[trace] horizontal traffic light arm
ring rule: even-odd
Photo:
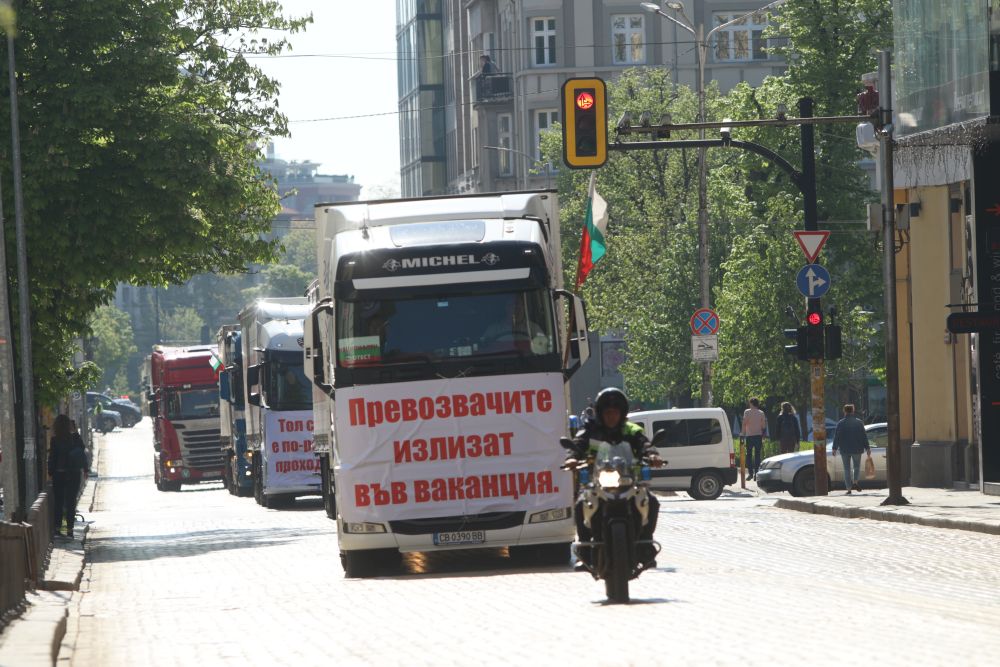
[[[756,153],[774,162],[786,172],[799,190],[804,192],[805,184],[802,173],[783,157],[767,147],[757,143],[732,139],[692,139],[688,140],[677,140],[618,142],[608,145],[608,151],[652,150],[667,149],[726,147],[740,148]]]
[[[625,125],[621,124],[615,129],[618,135],[646,134],[693,130],[731,128],[737,127],[788,126],[827,124],[836,123],[854,123],[875,122],[878,113],[867,115],[841,116],[821,116],[801,118],[742,120],[728,120],[687,123],[665,123],[653,125]]]

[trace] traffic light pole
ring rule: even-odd
[[[825,404],[824,384],[825,370],[824,357],[810,359],[810,381],[812,414],[815,487],[815,495],[827,495],[829,490],[826,453]],[[816,182],[814,136],[814,128],[812,124],[805,123],[801,126],[801,151],[802,177],[800,187],[803,194],[804,226],[805,231],[818,231],[818,212]],[[811,118],[813,114],[813,100],[809,98],[799,99],[799,115],[803,118]],[[822,313],[820,298],[807,298],[807,313]]]

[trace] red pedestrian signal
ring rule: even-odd
[[[562,88],[562,122],[564,163],[571,168],[596,168],[606,164],[608,148],[606,96],[606,87],[604,81],[598,78],[574,78],[566,81]]]
[[[808,314],[807,319],[808,324],[814,326],[818,326],[822,324],[823,318],[822,313],[818,312],[812,312]]]

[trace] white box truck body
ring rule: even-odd
[[[559,468],[566,455],[557,442],[567,431],[567,379],[588,355],[582,301],[562,289],[557,195],[553,191],[316,205],[319,278],[312,292],[307,372],[327,396],[325,407],[315,410],[317,429],[323,419],[331,424],[320,457],[327,497],[334,494],[341,560],[348,576],[365,575],[376,556],[397,556],[400,552],[475,547],[507,547],[567,563],[574,534],[571,475]]]

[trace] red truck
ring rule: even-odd
[[[149,385],[147,397],[150,414],[154,422],[154,478],[159,491],[179,491],[182,485],[222,479],[223,463],[222,457],[217,379],[218,357],[214,346],[167,347],[155,345],[149,358]]]

